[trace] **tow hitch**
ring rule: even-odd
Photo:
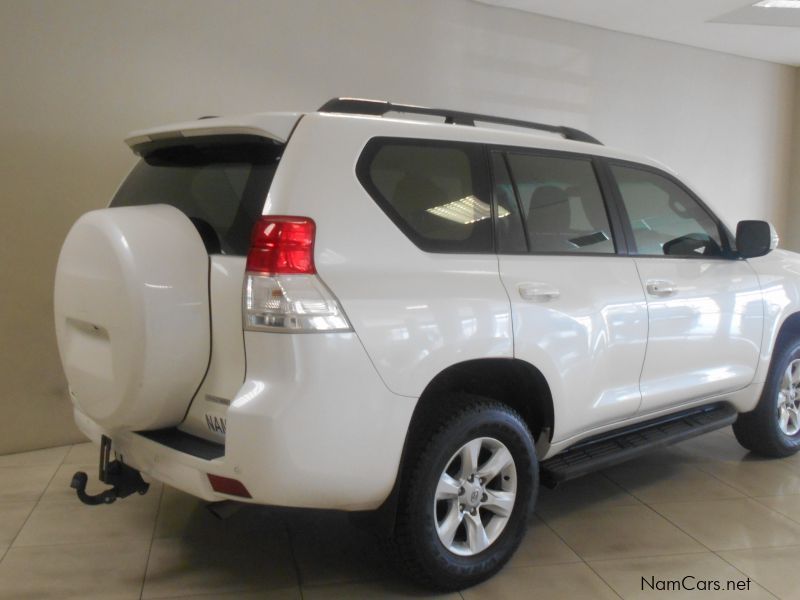
[[[142,495],[148,491],[150,485],[143,480],[139,471],[123,463],[121,459],[110,461],[111,445],[111,439],[104,435],[101,439],[99,477],[100,481],[112,486],[112,487],[96,495],[86,494],[86,486],[89,478],[85,472],[79,471],[74,474],[71,482],[70,487],[76,490],[78,498],[85,504],[90,505],[108,504],[112,503],[118,498],[124,498],[134,493]]]

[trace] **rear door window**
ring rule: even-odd
[[[252,227],[261,214],[268,191],[276,170],[284,145],[259,136],[229,135],[164,140],[141,144],[134,149],[143,157],[124,182],[111,202],[111,207],[168,204],[180,210],[196,224],[209,251],[244,256],[248,251]]]
[[[614,254],[615,247],[603,196],[590,158],[541,155],[508,152],[506,156],[515,193],[518,199],[531,253],[583,253]]]
[[[492,253],[492,210],[488,191],[486,161],[483,149],[480,145],[455,142],[390,138],[375,138],[368,144],[358,164],[357,173],[361,183],[390,219],[421,249],[434,252],[473,253]]]

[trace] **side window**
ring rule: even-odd
[[[623,203],[632,227],[638,255],[696,256],[718,256],[722,254],[721,238],[718,226],[708,213],[684,190],[670,179],[647,170],[612,165],[611,169],[617,183]]]
[[[514,253],[527,252],[527,245],[522,221],[513,186],[508,172],[503,154],[499,152],[491,152],[493,176],[493,195],[497,208],[496,232],[497,248],[498,252]]]
[[[582,158],[569,158],[511,153],[507,155],[512,177],[518,194],[531,252],[614,254],[615,249],[606,209],[591,160]]]
[[[417,246],[426,251],[464,253],[477,253],[492,252],[492,228],[491,207],[488,192],[485,155],[481,146],[454,142],[378,138],[370,142],[360,160],[357,170],[361,182],[383,210]]]

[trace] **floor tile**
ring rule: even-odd
[[[4,467],[0,468],[0,479],[4,483],[0,488],[0,503],[36,501],[41,496],[57,469],[57,465],[41,465],[37,466]]]
[[[241,592],[188,595],[182,595],[174,598],[177,600],[299,600],[302,598],[299,586],[294,586],[281,589],[267,590],[262,590],[254,592]]]
[[[216,537],[226,532],[230,533],[234,529],[239,529],[246,535],[247,529],[255,527],[262,530],[270,525],[269,520],[258,513],[271,510],[257,506],[243,506],[239,512],[233,514],[230,518],[222,520],[212,514],[208,509],[208,503],[191,495],[165,485],[161,501],[155,533],[155,538],[180,537]],[[271,525],[283,531],[284,525],[278,516]]]
[[[746,498],[725,500],[654,504],[653,508],[710,549],[715,550],[724,550],[757,547],[782,546],[797,544],[800,540],[800,525],[760,504],[754,500]]]
[[[425,598],[432,600],[458,600],[462,597],[457,593],[439,594],[426,591],[410,583],[405,583],[392,580],[388,582],[381,581],[341,584],[333,584],[310,586],[304,586],[302,590],[303,600],[338,600],[343,598],[352,599],[373,599],[377,598],[384,599]]]
[[[753,581],[747,582],[748,577],[713,553],[592,561],[590,565],[619,595],[627,600],[654,598],[730,598],[755,599],[775,597]],[[705,583],[712,580],[719,582],[720,590],[714,590],[714,584]],[[746,586],[740,590],[737,585]],[[728,590],[729,580],[732,587]]]
[[[800,453],[799,453],[786,457],[778,459],[763,459],[774,463],[779,464],[786,467],[796,471],[800,470]]]
[[[280,536],[274,533],[264,537],[258,530],[251,530],[247,536],[221,535],[218,539],[184,538],[153,539],[142,598],[155,598],[197,594],[226,593],[245,591],[291,591],[297,588],[298,581],[292,559],[292,552],[286,534]]]
[[[164,486],[155,532],[155,537],[159,538],[170,537],[181,537],[199,527],[205,528],[209,525],[216,525],[218,520],[207,510],[202,500],[169,486]]]
[[[590,475],[566,482],[551,490],[541,486],[536,506],[536,512],[539,516],[552,518],[580,512],[587,509],[594,510],[603,507],[635,505],[641,504],[638,500],[615,483],[600,474]]]
[[[35,502],[31,501],[25,502],[12,502],[0,504],[0,544],[10,544],[17,535],[28,517],[35,506]]]
[[[745,462],[724,462],[702,463],[698,467],[749,496],[775,496],[791,494],[800,494],[800,472],[796,472],[777,461],[761,460]]]
[[[79,502],[77,498],[71,498],[69,502],[40,502],[30,515],[15,541],[14,546],[22,546],[46,544],[101,542],[109,539],[140,540],[149,541],[152,536],[158,507],[159,489],[144,496],[134,495],[117,501],[111,505],[88,506]]]
[[[346,515],[334,512],[306,513],[299,511],[288,516],[287,520],[302,584],[318,584],[356,582],[392,578],[394,574],[387,556],[374,535],[353,525]]]
[[[637,463],[624,464],[604,472],[606,476],[645,503],[743,497],[742,493],[711,475],[690,464],[678,462],[655,465],[649,462]]]
[[[569,515],[546,521],[561,538],[584,560],[593,560],[605,558],[616,558],[688,553],[706,551],[701,545],[657,513],[645,506],[620,506],[600,508],[592,511],[587,510],[575,515]]]
[[[0,467],[16,467],[39,466],[58,466],[64,459],[69,450],[69,446],[58,447],[0,456]]]
[[[724,461],[740,462],[741,461],[760,460],[758,456],[741,446],[728,429],[717,431],[690,439],[670,447],[670,451],[678,455],[684,460],[691,462]]]
[[[0,564],[0,599],[7,600],[35,599],[39,600],[51,598],[59,600],[97,598],[138,598],[143,579],[148,548],[148,543],[116,540],[97,544],[77,544],[10,548]]]
[[[285,536],[286,528],[283,509],[254,505],[241,504],[238,509],[225,519],[221,519],[213,515],[208,509],[208,503],[179,490],[165,485],[161,500],[155,531],[155,538],[177,537],[203,539],[241,536],[246,538],[257,532],[262,536],[275,534],[279,537]]]
[[[91,442],[85,442],[71,446],[64,460],[64,464],[93,464],[98,465],[100,452],[98,446]]]
[[[786,516],[799,523],[800,523],[800,495],[783,495],[785,496],[765,497],[759,497],[753,499],[773,510]]]
[[[784,600],[800,599],[800,570],[797,566],[800,553],[800,546],[780,548],[747,549],[724,552],[720,553],[721,557],[749,576],[772,593]]]
[[[462,595],[465,600],[481,600],[486,599],[497,600],[527,598],[563,598],[573,600],[585,599],[589,600],[618,599],[617,594],[596,574],[584,563],[550,565],[505,569],[486,582],[475,587],[462,591]]]
[[[581,561],[580,557],[545,524],[536,517],[530,524],[527,532],[520,546],[509,562],[509,566],[516,567],[577,562]]]

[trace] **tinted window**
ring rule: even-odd
[[[420,248],[430,251],[460,252],[464,253],[487,252],[492,251],[492,225],[490,200],[486,191],[485,160],[482,147],[466,144],[386,139],[370,142],[359,166],[359,178],[384,211]]]
[[[255,136],[215,136],[147,143],[136,148],[143,158],[127,178],[111,202],[112,207],[145,205],[162,203],[176,207],[193,220],[203,236],[207,247],[223,253],[243,255],[248,251],[252,227],[261,213],[283,146]]]
[[[532,252],[545,252],[614,253],[615,249],[605,206],[592,164],[589,159],[531,155],[509,153],[507,157],[521,207],[523,220]]]
[[[719,256],[722,252],[719,228],[709,214],[682,188],[668,178],[649,171],[619,166],[611,166],[620,191],[625,209],[630,220],[638,254],[646,255],[695,256]]]
[[[511,182],[503,154],[498,152],[492,152],[493,183],[493,195],[497,207],[496,236],[498,252],[505,252],[514,253],[527,251],[527,245],[521,217],[512,182]]]

